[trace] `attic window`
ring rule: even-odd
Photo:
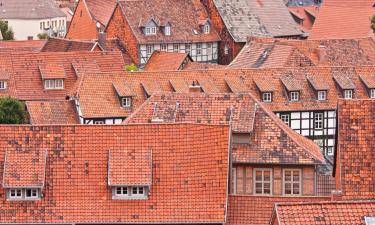
[[[344,90],[344,98],[347,99],[352,99],[353,97],[353,90]]]
[[[203,27],[203,30],[204,34],[209,34],[210,32],[210,25],[209,24],[205,24]]]
[[[44,81],[44,88],[49,90],[56,89],[63,89],[64,87],[64,80],[62,79],[47,79],[45,80]]]
[[[145,32],[146,35],[156,35],[156,27],[146,27]]]
[[[5,81],[0,81],[0,90],[4,90],[7,89],[7,82]]]
[[[170,36],[171,34],[171,27],[169,26],[165,26],[164,30],[164,34],[167,36]]]
[[[131,107],[132,103],[132,98],[130,97],[124,97],[121,99],[121,103],[122,107],[127,108]]]
[[[262,98],[263,102],[272,102],[272,92],[266,92],[262,93]]]
[[[375,89],[370,89],[370,98],[375,98]]]
[[[325,95],[327,95],[327,91],[319,91],[317,92],[318,100],[319,101],[323,101],[327,100],[327,96]]]
[[[40,189],[32,188],[13,188],[7,190],[7,199],[10,200],[36,200],[40,199],[41,195],[40,193]]]
[[[299,101],[299,92],[297,91],[294,91],[290,92],[290,101]]]
[[[117,187],[113,187],[113,199],[120,200],[125,200],[130,199],[128,200],[137,199],[147,199],[149,191],[149,187],[147,186],[121,186]]]

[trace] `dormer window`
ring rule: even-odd
[[[7,82],[5,81],[0,81],[0,90],[4,90],[7,89]]]
[[[132,98],[130,97],[124,97],[121,99],[121,103],[122,107],[127,108],[131,107],[132,102]]]
[[[327,95],[326,97],[327,93],[326,91],[318,91],[317,93],[318,101],[323,101],[327,100]]]
[[[290,101],[299,101],[299,92],[297,91],[294,91],[290,92]]]
[[[156,27],[152,26],[154,27],[146,27],[145,32],[146,35],[156,35]]]
[[[272,93],[270,92],[265,92],[263,93],[262,94],[262,98],[263,102],[272,102]]]
[[[167,36],[170,36],[171,34],[171,28],[168,24],[168,26],[165,26],[164,30],[164,34]]]
[[[51,90],[52,89],[63,89],[64,87],[64,80],[62,79],[48,79],[44,80],[44,88],[47,89]]]
[[[7,199],[10,200],[37,200],[41,198],[40,189],[32,188],[12,188],[7,190]]]
[[[128,200],[141,199],[146,199],[148,198],[149,188],[148,186],[122,186],[118,187],[113,187],[113,195],[112,193],[113,199],[120,200],[125,200],[130,199]]]
[[[209,24],[205,24],[203,27],[203,30],[204,34],[209,34],[210,32],[210,25]]]
[[[344,98],[347,99],[352,99],[353,97],[353,90],[344,90]]]
[[[375,98],[375,89],[370,89],[370,98]]]

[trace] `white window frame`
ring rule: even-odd
[[[289,126],[290,124],[290,115],[288,114],[280,114],[280,118],[283,122]]]
[[[4,90],[7,89],[7,82],[5,81],[0,81],[0,90]]]
[[[302,170],[300,169],[295,169],[285,168],[284,170],[283,168],[282,184],[283,182],[282,189],[283,195],[292,196],[298,196],[302,195]],[[291,173],[291,179],[290,181],[286,181],[285,178],[285,173],[286,171],[290,171]],[[290,184],[291,188],[291,194],[286,194],[285,191],[286,187],[285,189],[286,184]],[[294,187],[297,183],[299,186],[299,193],[297,194],[294,193]],[[294,173],[298,173],[299,179],[299,181],[294,181]]]
[[[225,44],[224,47],[224,55],[228,55],[229,53],[229,48],[227,44]]]
[[[164,31],[166,36],[170,36],[171,34],[171,27],[169,26],[165,26]]]
[[[191,44],[185,44],[185,53],[189,53],[190,55],[191,51]]]
[[[39,200],[41,197],[41,190],[37,188],[9,188],[11,189],[7,189],[7,200],[25,201],[34,200]],[[12,192],[17,192],[21,195],[13,195]],[[27,193],[29,191],[31,192],[31,196],[28,196]]]
[[[291,91],[290,94],[290,101],[296,102],[294,101],[299,101],[300,97],[298,96],[300,95],[299,91]]]
[[[117,186],[112,188],[112,198],[116,200],[129,200],[146,199],[148,198],[149,188],[150,187],[144,186]],[[119,189],[121,193],[120,194],[118,193]],[[126,189],[126,193],[125,191]]]
[[[209,24],[205,24],[203,28],[204,34],[209,34],[210,32],[210,25]]]
[[[264,195],[269,196],[273,194],[273,172],[272,168],[254,168],[253,171],[253,191],[254,195]],[[270,185],[270,193],[264,193],[264,185],[265,183],[269,183]],[[256,185],[257,183],[261,183],[262,185],[262,193],[257,193],[256,190]],[[258,171],[262,172],[262,181],[257,181],[256,178],[256,172]],[[270,181],[265,181],[264,178],[264,173],[265,171],[270,172]]]
[[[374,99],[375,97],[375,89],[370,89],[370,98]]]
[[[327,91],[318,91],[317,96],[318,96],[318,100],[320,101],[324,101],[327,100]]]
[[[263,92],[262,94],[262,98],[263,102],[272,102],[272,92]]]
[[[121,98],[121,103],[122,107],[127,108],[131,107],[132,99],[131,97],[125,97]]]
[[[34,188],[28,188],[24,190],[25,198],[26,199],[32,200],[33,199],[39,199],[39,190]],[[31,196],[27,196],[27,192],[29,191],[31,192]]]
[[[178,43],[177,44],[173,44],[173,52],[179,52],[180,47]]]
[[[353,99],[353,90],[344,90],[344,99]]]
[[[210,55],[212,54],[212,43],[207,43],[207,54]]]
[[[197,56],[202,54],[202,44],[201,43],[197,43],[196,46],[196,54]]]
[[[105,121],[103,120],[96,120],[98,121],[93,121],[93,125],[94,124],[98,125],[105,124]]]
[[[145,30],[145,34],[148,35],[156,35],[156,27],[152,26],[153,27],[146,27]]]
[[[315,113],[314,114],[314,129],[323,129],[324,119],[324,114],[321,112],[317,112]]]
[[[45,89],[49,90],[64,89],[64,80],[62,79],[48,79],[44,80],[44,85]]]
[[[8,192],[8,199],[11,200],[18,200],[23,198],[22,191],[22,189],[18,188],[11,188],[13,189],[9,189]],[[19,192],[20,195],[13,195],[12,192],[14,192],[14,194],[17,194],[15,193]]]
[[[160,51],[167,51],[167,44],[160,44]]]
[[[150,44],[147,44],[146,47],[146,51],[147,57],[151,56],[153,52],[154,48],[153,49],[154,46]]]

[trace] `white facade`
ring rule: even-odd
[[[7,25],[13,29],[14,35],[15,40],[26,40],[31,37],[35,40],[38,39],[37,35],[42,33],[46,33],[50,36],[60,37],[64,37],[66,32],[66,17],[54,17],[56,18],[42,19],[1,19],[9,24]]]

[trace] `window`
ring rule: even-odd
[[[63,79],[49,79],[44,81],[45,89],[63,89],[64,87],[64,83]]]
[[[227,44],[225,44],[224,49],[224,54],[227,55],[229,54],[229,49]]]
[[[291,92],[290,93],[290,101],[299,101],[299,92],[295,91]]]
[[[190,54],[191,50],[191,44],[185,44],[185,52]]]
[[[146,45],[146,52],[148,57],[152,55],[151,54],[153,53],[153,45]]]
[[[370,89],[370,98],[375,98],[375,89]]]
[[[370,217],[366,216],[364,217],[365,221],[365,225],[375,225],[375,217]]]
[[[173,44],[173,51],[175,52],[179,52],[179,44]]]
[[[10,189],[9,192],[9,198],[12,199],[21,199],[22,197],[22,189]]]
[[[156,35],[156,27],[146,27],[146,35]]]
[[[211,43],[207,43],[207,54],[210,55],[212,54],[212,44]]]
[[[10,189],[7,191],[9,200],[31,200],[40,199],[40,189],[31,188],[21,189],[23,188],[20,188],[16,189]]]
[[[196,53],[197,55],[201,55],[202,52],[201,47],[202,49],[201,44],[202,43],[197,43],[196,46]]]
[[[40,22],[40,30],[43,30],[43,24],[44,23]]]
[[[287,169],[283,170],[283,194],[286,195],[300,195],[301,193],[301,170],[299,169]]]
[[[272,193],[272,170],[270,169],[254,169],[254,192],[255,194],[264,195],[271,195]]]
[[[114,187],[113,190],[113,199],[143,199],[147,198],[148,194],[148,187],[144,186],[122,186],[120,187]]]
[[[203,30],[205,34],[209,34],[210,32],[210,26],[211,25],[208,24],[204,25]]]
[[[122,107],[128,108],[131,107],[131,99],[132,101],[131,97],[126,97],[122,98],[121,104],[122,102]]]
[[[163,51],[167,51],[167,44],[161,44],[160,46],[160,50]]]
[[[290,118],[289,114],[281,114],[280,116],[281,120],[289,126],[290,126]]]
[[[266,92],[262,93],[262,96],[263,102],[271,102],[272,100],[272,93],[270,92]]]
[[[325,101],[326,99],[326,91],[318,91],[318,100],[321,101]]]
[[[314,128],[317,129],[323,129],[323,113],[314,113]]]
[[[45,27],[45,22],[43,22],[43,29],[45,29],[46,25]]]
[[[0,90],[3,90],[7,88],[7,82],[5,81],[0,81]]]
[[[171,27],[170,26],[166,26],[165,29],[165,34],[166,36],[170,36],[171,34]]]
[[[38,190],[36,189],[26,189],[25,192],[25,198],[28,199],[33,199],[38,198]]]
[[[352,99],[353,95],[353,94],[352,90],[344,90],[344,98],[347,99]]]
[[[103,120],[95,120],[94,119],[93,124],[105,124],[105,121]]]

